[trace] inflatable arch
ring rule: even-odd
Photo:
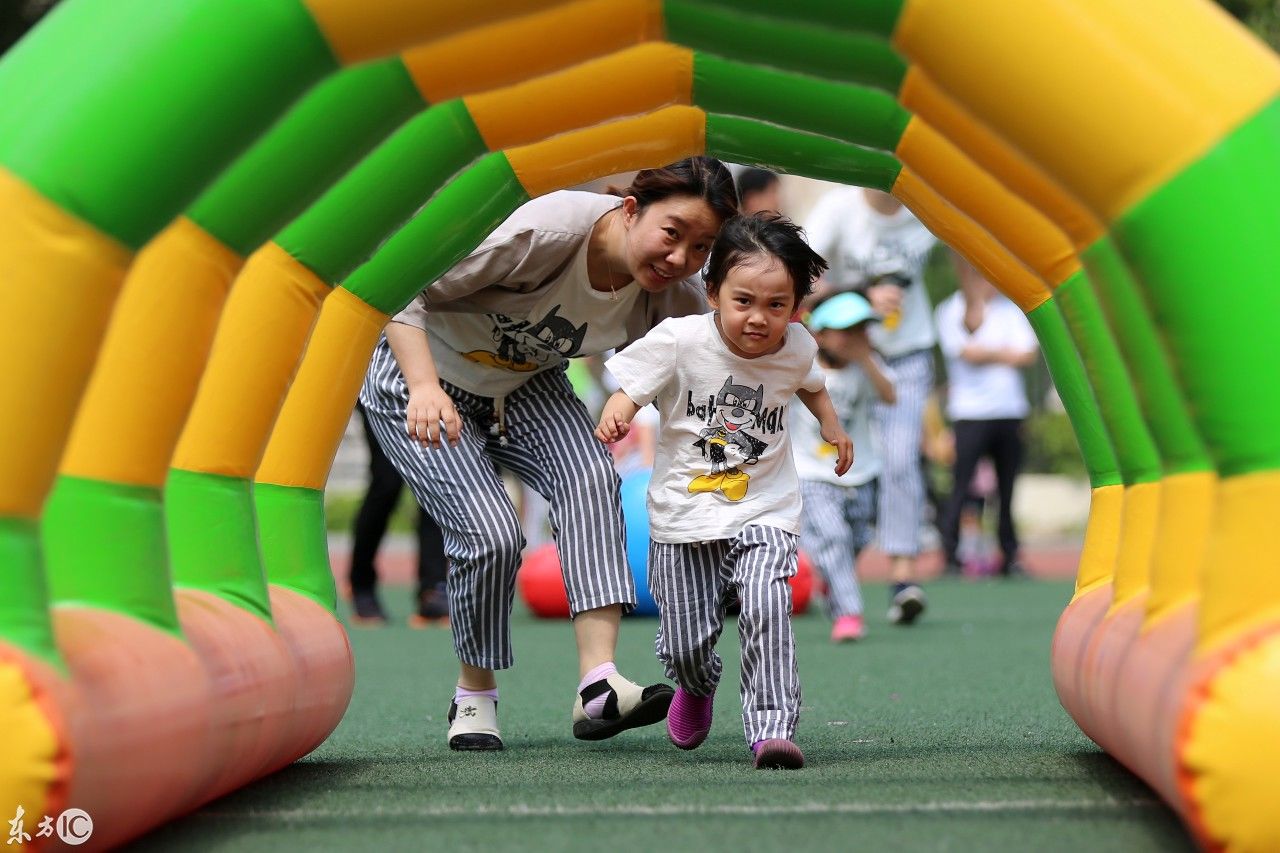
[[[1208,849],[1280,850],[1273,771],[1280,762],[1280,551],[1269,534],[1280,499],[1280,290],[1266,283],[1280,266],[1279,62],[1207,0],[1043,0],[853,0],[798,4],[783,17],[767,0],[479,0],[470,4],[325,0],[66,1],[0,64],[0,398],[9,402],[0,437],[0,800],[39,816],[74,804],[95,816],[97,844],[118,843],[305,755],[336,727],[352,692],[352,662],[327,565],[321,491],[370,353],[385,320],[528,198],[591,178],[702,153],[890,191],[1017,301],[1034,324],[1086,458],[1094,495],[1076,592],[1057,627],[1051,666],[1062,703],[1086,733],[1156,788]]]

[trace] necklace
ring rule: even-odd
[[[617,220],[615,215],[610,222],[608,238],[606,239],[605,258],[609,281],[610,295],[610,300],[616,302],[618,299],[615,286],[615,276],[611,261],[611,249],[614,227]]]

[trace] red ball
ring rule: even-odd
[[[557,549],[552,542],[534,549],[527,554],[518,573],[517,584],[522,600],[536,616],[543,618],[569,618],[570,608]]]
[[[790,580],[793,599],[793,614],[800,615],[806,613],[813,593],[815,576],[811,561],[805,552],[798,551],[797,572]]]

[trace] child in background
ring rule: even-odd
[[[819,347],[818,362],[826,373],[826,386],[845,431],[851,436],[858,451],[855,464],[843,477],[831,470],[833,448],[820,437],[818,424],[808,412],[793,408],[791,424],[797,467],[805,506],[800,543],[827,584],[827,607],[833,621],[832,642],[850,642],[864,637],[863,602],[855,571],[858,555],[871,540],[876,509],[877,479],[882,466],[871,439],[872,398],[891,405],[896,401],[893,385],[873,353],[868,334],[868,325],[879,319],[865,298],[849,291],[820,303],[811,314],[808,325]]]
[[[711,728],[713,699],[723,665],[714,648],[723,626],[725,589],[731,585],[739,589],[744,731],[757,768],[800,768],[805,758],[793,741],[801,697],[790,620],[792,601],[788,579],[796,573],[801,502],[786,413],[797,395],[818,419],[822,438],[836,448],[835,472],[842,475],[852,464],[852,447],[825,388],[825,373],[816,365],[817,344],[805,328],[789,319],[827,264],[805,244],[800,228],[780,216],[764,214],[730,219],[714,243],[705,280],[712,314],[666,320],[606,363],[621,388],[606,404],[596,435],[607,444],[623,438],[640,407],[655,401],[661,418],[654,469],[648,493],[650,529],[649,586],[661,612],[656,652],[678,687],[668,718],[669,737],[679,748],[692,749],[703,743]]]

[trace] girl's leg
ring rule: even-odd
[[[830,616],[835,619],[845,616],[860,615],[862,611],[861,595],[854,572],[856,555],[852,530],[846,518],[845,506],[853,489],[819,481],[800,481],[803,503],[802,526],[800,546],[812,560],[828,588],[827,604]]]
[[[795,735],[801,698],[791,621],[792,599],[788,579],[796,573],[797,536],[770,526],[750,525],[741,533],[725,558],[723,571],[729,572],[741,591],[742,609],[739,619],[742,659],[741,688],[744,712],[744,731],[749,746],[773,739],[791,740]]]

